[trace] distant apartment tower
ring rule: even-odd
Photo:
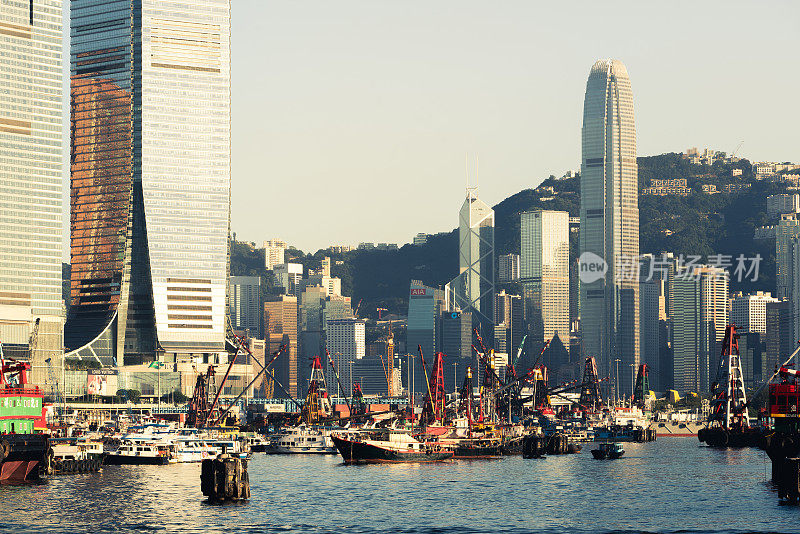
[[[287,247],[287,243],[278,239],[272,239],[264,242],[265,254],[265,264],[266,270],[273,270],[276,265],[283,264],[285,263],[285,251]]]
[[[768,303],[780,302],[769,293],[758,291],[750,294],[744,294],[741,292],[734,294],[731,301],[731,321],[736,327],[738,333],[753,332],[762,334],[766,334],[767,330],[766,309]]]
[[[523,285],[526,311],[526,319],[529,325],[533,352],[540,350],[540,345],[558,335],[562,343],[569,347],[570,334],[569,319],[570,304],[569,295],[569,213],[564,211],[539,210],[522,213],[520,225],[521,233],[521,281]]]
[[[230,276],[229,281],[229,315],[233,329],[242,331],[248,330],[251,337],[261,338],[263,325],[261,318],[262,307],[261,302],[261,281],[259,276]]]
[[[580,252],[582,258],[591,258],[583,255],[590,253],[604,261],[608,268],[604,277],[581,285],[581,312],[582,350],[584,355],[596,357],[600,374],[604,376],[610,374],[613,360],[620,358],[622,367],[637,366],[640,360],[639,303],[639,283],[636,277],[624,277],[624,266],[635,261],[639,254],[638,173],[633,95],[626,67],[618,60],[601,60],[594,64],[587,82],[584,103],[582,138],[580,230]],[[628,391],[631,382],[624,381],[622,391]]]
[[[768,196],[766,200],[767,208],[767,213],[769,217],[777,217],[783,214],[791,213],[795,214],[800,212],[800,194],[795,193],[793,194],[778,194]]]
[[[426,233],[419,233],[414,236],[413,241],[413,245],[418,246],[420,246],[426,244],[430,235]]]
[[[269,356],[279,349],[281,345],[286,344],[287,349],[276,361],[273,365],[277,379],[288,391],[291,396],[296,398],[299,394],[298,343],[299,338],[298,325],[298,304],[297,297],[284,295],[276,296],[268,296],[264,304],[264,335],[267,346],[267,352]],[[278,397],[285,397],[286,393],[275,387],[274,394]]]
[[[172,0],[167,7],[159,1],[113,2],[106,0],[71,1],[71,295],[72,302],[65,329],[66,358],[110,365],[145,362],[156,357],[169,362],[225,360],[226,294],[228,285],[230,197],[230,0]]]
[[[301,282],[303,278],[303,265],[298,263],[283,263],[277,264],[273,267],[274,277],[274,285],[277,287],[283,287],[286,295],[296,295],[299,291]]]
[[[53,367],[60,373],[63,350],[63,310],[61,293],[62,217],[62,117],[62,0],[47,0],[3,2],[0,8],[0,76],[3,80],[0,95],[0,337],[6,357],[30,358],[32,366],[31,381],[44,387],[47,374],[46,358],[50,358]],[[36,338],[29,340],[37,320],[39,324]]]
[[[520,278],[520,255],[511,253],[509,254],[499,256],[498,263],[498,282],[504,283],[516,281]]]
[[[332,367],[326,362],[327,371],[326,376],[330,390],[334,391],[339,389],[338,394],[346,393],[349,398],[352,392],[352,363],[365,358],[365,321],[354,318],[345,318],[343,319],[328,319],[326,325],[327,338],[326,345],[331,358],[334,362],[345,392],[334,386],[337,382]]]
[[[448,298],[451,302],[451,309],[457,308],[465,312],[471,312],[474,324],[480,328],[489,341],[493,333],[493,317],[492,308],[495,289],[495,258],[494,251],[495,243],[494,236],[495,214],[491,207],[479,199],[475,188],[469,188],[464,202],[459,212],[459,275],[449,283],[451,292]]]
[[[709,390],[711,371],[716,376],[716,369],[719,359],[719,344],[724,334],[724,329],[728,322],[728,272],[722,269],[701,264],[688,269],[681,270],[671,279],[670,295],[672,319],[673,375],[673,385],[677,390],[685,392],[705,392]]]
[[[779,222],[775,229],[776,245],[776,298],[782,300],[791,298],[793,281],[795,277],[793,257],[793,244],[795,239],[800,233],[800,221],[794,213],[781,214]]]

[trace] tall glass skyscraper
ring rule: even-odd
[[[478,198],[475,188],[470,188],[459,213],[459,274],[449,285],[450,292],[448,299],[451,310],[459,309],[465,312],[471,312],[475,324],[481,326],[482,334],[487,340],[491,340],[494,326],[493,307],[495,288],[494,268],[495,264],[494,247],[495,249],[494,232],[495,215],[492,208]]]
[[[558,335],[563,344],[569,345],[569,213],[564,211],[538,210],[531,212],[525,212],[520,215],[521,253],[521,281],[525,290],[525,301],[530,329],[531,347],[528,353],[537,354],[542,349],[540,345]]]
[[[62,5],[61,0],[8,0],[0,3],[0,78],[2,82],[0,93],[0,339],[7,356],[31,357],[33,369],[32,380],[44,385],[48,358],[57,365],[62,351],[63,307],[61,296],[62,215]],[[36,335],[28,347],[37,320]]]
[[[71,173],[71,307],[64,336],[69,358],[94,358],[105,364],[141,363],[162,352],[168,362],[184,356],[206,360],[224,349],[230,194],[230,0],[123,1],[73,0],[71,4]]]
[[[618,60],[601,60],[594,64],[587,82],[584,105],[582,138],[580,233],[581,269],[581,322],[583,355],[596,357],[601,375],[611,374],[615,369],[615,360],[619,358],[620,376],[630,369],[629,364],[639,365],[639,296],[637,259],[639,251],[638,174],[633,98],[630,81],[625,66]],[[595,279],[588,269],[603,260],[607,266],[606,276]],[[622,391],[630,390],[630,380],[621,380]]]

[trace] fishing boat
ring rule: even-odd
[[[336,429],[322,426],[301,424],[297,426],[285,428],[271,437],[267,452],[278,454],[338,454],[331,436]]]
[[[452,459],[455,453],[453,449],[447,448],[437,442],[422,442],[416,439],[406,432],[384,429],[378,430],[334,433],[330,436],[346,464],[366,463],[385,463],[434,462]]]
[[[606,459],[617,459],[623,456],[625,452],[622,443],[617,442],[613,443],[600,443],[598,449],[594,449],[591,451],[594,458],[599,460]]]
[[[40,474],[48,472],[52,454],[48,434],[41,433],[46,427],[43,395],[39,388],[28,384],[27,374],[30,370],[30,364],[3,357],[2,344],[0,344],[0,480],[24,481],[38,479]]]

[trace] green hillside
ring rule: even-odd
[[[695,165],[675,153],[638,158],[640,188],[647,187],[652,179],[686,178],[692,194],[686,197],[639,195],[641,253],[672,252],[676,254],[707,256],[713,254],[750,257],[760,254],[762,258],[758,281],[731,282],[732,290],[757,290],[774,291],[775,254],[773,241],[754,241],[754,227],[771,224],[766,215],[766,196],[785,191],[784,184],[754,181],[749,161],[741,160],[733,164]],[[457,229],[449,233],[432,236],[423,246],[406,245],[396,251],[359,250],[333,256],[333,275],[343,278],[343,293],[352,295],[355,303],[363,299],[360,315],[373,317],[377,307],[387,308],[394,313],[406,314],[409,280],[416,279],[433,286],[443,285],[456,276],[458,268]],[[580,177],[557,179],[551,176],[534,189],[523,190],[494,206],[496,217],[496,254],[519,253],[519,213],[540,208],[566,211],[577,218],[580,205]],[[256,274],[263,264],[263,251],[239,244],[232,251],[232,274]],[[715,184],[719,190],[727,184],[751,184],[750,188],[732,193],[705,194],[700,190],[703,184]],[[294,250],[295,260],[316,269],[322,257],[329,254],[323,250],[311,255]],[[742,169],[742,176],[732,177],[731,170]],[[453,213],[457,212],[460,206],[453,206]]]

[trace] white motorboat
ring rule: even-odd
[[[303,424],[298,426],[285,428],[271,437],[268,452],[282,454],[337,454],[338,452],[331,437],[331,433],[341,429],[319,426],[310,426]]]

